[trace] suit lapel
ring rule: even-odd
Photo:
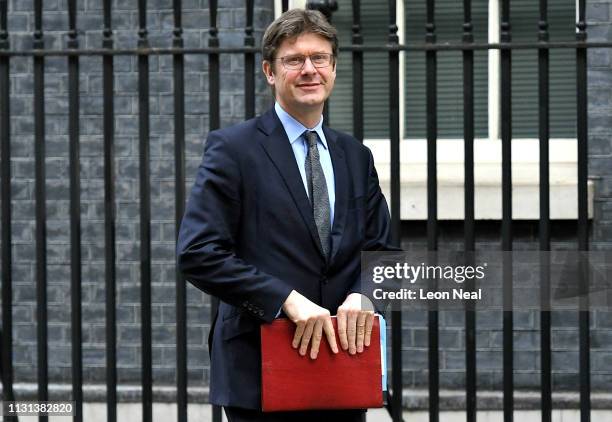
[[[307,227],[312,239],[320,253],[323,257],[323,252],[321,248],[316,227],[312,213],[312,208],[306,193],[300,173],[291,146],[284,129],[273,108],[259,118],[259,128],[267,136],[263,137],[261,143],[265,152],[277,168],[287,187],[303,220]]]
[[[348,170],[343,150],[338,144],[336,134],[326,127],[323,128],[329,149],[334,170],[335,192],[334,220],[331,235],[332,247],[331,249],[330,262],[332,262],[339,249],[345,228],[347,212],[349,181]]]

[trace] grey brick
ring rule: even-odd
[[[589,41],[606,41],[610,40],[610,26],[606,24],[607,25],[593,25],[589,26],[587,32]]]
[[[598,180],[597,187],[599,191],[599,195],[600,195],[604,197],[612,197],[612,178],[610,177],[604,177],[606,176],[602,177]]]
[[[453,389],[464,388],[465,384],[465,372],[442,372],[439,377],[439,380],[441,388],[449,389]]]
[[[30,365],[34,360],[34,351],[31,347],[27,347],[24,345],[15,345],[13,349],[13,354],[14,364],[21,364]]]
[[[612,138],[608,136],[589,136],[589,152],[594,155],[612,155]],[[612,104],[612,93],[610,97],[610,101]]]
[[[158,134],[168,134],[173,133],[174,129],[174,120],[172,117],[164,116],[151,116],[150,123],[150,127],[151,133]],[[185,126],[187,127],[187,120],[186,118]]]
[[[103,10],[103,4],[100,2],[96,0],[86,0],[85,3],[85,9],[89,11],[92,10]]]
[[[33,306],[27,305],[13,304],[13,310],[12,314],[14,323],[25,322],[32,322],[35,318],[35,310]]]
[[[169,93],[173,92],[173,81],[172,76],[158,75],[152,75],[150,79],[150,88],[152,93]]]
[[[578,318],[577,313],[568,311],[551,311],[551,325],[554,327],[561,327],[576,328],[578,325]]]
[[[105,307],[104,303],[91,303],[87,305],[89,306],[84,307],[82,311],[82,317],[83,321],[88,323],[95,322],[103,322],[105,317]]]
[[[592,3],[588,2],[586,6],[586,16],[587,22],[606,22],[610,20],[609,9],[609,3],[601,2],[603,3]]]
[[[612,367],[612,353],[608,350],[606,351],[595,351],[591,352],[592,360],[592,371],[597,372],[604,372],[609,374]]]
[[[124,305],[130,305],[128,304],[139,305],[140,303],[140,286],[135,284],[133,285],[124,285],[118,286],[118,290],[119,298],[120,302]]]
[[[48,334],[49,344],[58,345],[66,344],[68,340],[67,327],[63,325],[52,324],[48,324]]]
[[[532,331],[515,331],[513,334],[513,342],[515,350],[520,351],[530,351],[537,350],[539,345],[539,333]]]
[[[171,345],[176,343],[176,330],[174,326],[162,325],[157,325],[152,328],[152,340],[154,344],[159,345],[165,344],[166,345]]]
[[[465,365],[466,361],[465,352],[459,351],[447,351],[443,353],[442,368],[446,369],[457,370],[465,370]]]
[[[427,367],[428,358],[427,357],[427,350],[407,350],[402,352],[403,369],[408,369],[421,370]]]
[[[610,52],[606,49],[595,49],[588,52],[588,64],[589,68],[600,67],[610,67],[612,60],[611,62]]]
[[[48,353],[50,366],[67,366],[71,364],[71,358],[70,347],[63,345],[49,345]]]
[[[609,389],[610,382],[609,381],[610,377],[610,373],[604,373],[600,374],[596,373],[592,373],[590,379],[591,377],[591,386],[593,390],[598,391],[603,391]]]
[[[33,222],[28,222],[18,223],[14,222],[11,226],[12,236],[13,240],[19,242],[30,242],[34,241],[34,237],[35,229]]]
[[[205,114],[209,112],[209,107],[208,100],[209,102],[209,97],[207,93],[200,95],[185,95],[185,110],[186,114],[195,114],[193,115]]]
[[[138,135],[139,131],[138,128],[139,123],[137,118],[132,117],[128,117],[118,116],[116,119],[116,131],[122,135]]]
[[[187,304],[190,305],[200,305],[205,302],[205,298],[208,296],[205,293],[199,290],[190,284],[187,284],[188,288],[187,289]]]
[[[87,31],[96,30],[102,30],[104,26],[103,23],[103,15],[100,13],[82,13],[78,15],[78,19],[77,24],[79,28],[87,29]]]
[[[575,331],[565,330],[552,330],[551,337],[552,335],[552,349],[562,351],[560,350],[574,351],[578,350],[578,340]]]
[[[514,366],[516,370],[529,370],[531,371],[535,370],[539,370],[540,362],[538,353],[530,351],[515,351],[513,355],[514,362]]]
[[[115,92],[124,94],[129,92],[132,93],[138,93],[138,76],[135,74],[124,74],[122,75],[116,75],[114,80]]]
[[[59,12],[51,12],[43,14],[43,28],[47,31],[65,31],[69,28],[68,19],[68,14],[64,11]]]
[[[154,285],[152,291],[152,302],[159,304],[170,303],[174,303],[175,293],[176,291],[175,286],[163,285]]]
[[[487,370],[502,369],[502,353],[497,351],[477,351],[476,355],[477,367],[481,370]]]
[[[82,350],[83,356],[82,354],[83,364],[86,365],[105,365],[105,350],[97,348],[93,348],[90,346],[83,346]]]
[[[36,325],[30,323],[26,325],[20,324],[15,324],[13,327],[13,335],[15,341],[21,344],[32,344],[36,343],[36,337],[37,339],[36,330]]]
[[[7,30],[10,32],[23,32],[28,31],[28,32],[33,30],[33,26],[30,22],[30,14],[24,13],[11,13],[10,18],[7,22]]]
[[[128,305],[121,303],[116,308],[116,319],[118,323],[123,324],[129,324],[136,323],[140,321],[140,316],[136,311],[136,307],[133,305]]]
[[[612,70],[588,70],[588,78],[589,90],[593,90],[598,86],[609,87],[612,82]]]
[[[522,388],[535,390],[540,388],[540,376],[534,375],[533,371],[524,372],[520,372],[516,371],[513,376],[515,385],[520,385]]]
[[[117,326],[118,340],[121,344],[128,345],[139,345],[141,338],[141,330],[140,326],[132,325],[126,325],[122,324]]]
[[[70,321],[70,314],[71,310],[69,305],[68,307],[69,296],[65,296],[65,301],[57,305],[53,305],[49,304],[48,307],[48,317],[50,321],[60,321],[65,322]]]
[[[578,364],[579,360],[578,356],[578,352],[572,351],[554,351],[551,353],[552,365],[553,370],[568,372],[578,372]]]

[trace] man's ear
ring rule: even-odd
[[[273,86],[275,81],[275,76],[273,70],[272,65],[269,61],[265,60],[262,63],[262,69],[267,81],[269,85]]]

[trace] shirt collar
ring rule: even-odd
[[[275,103],[275,111],[283,126],[291,144],[301,139],[301,135],[307,130],[311,130],[317,132],[319,138],[326,149],[328,148],[326,139],[322,129],[323,117],[322,117],[314,128],[307,128],[284,110],[277,101]]]

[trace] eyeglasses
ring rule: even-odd
[[[308,56],[302,55],[293,55],[277,58],[274,60],[281,60],[284,67],[288,70],[301,70],[305,64],[307,56],[312,64],[316,68],[324,68],[329,66],[332,62],[333,54],[327,53],[315,53]]]

